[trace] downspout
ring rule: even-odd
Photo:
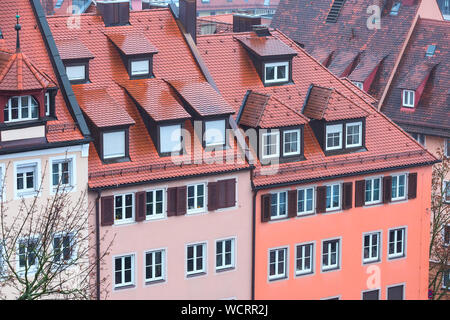
[[[255,249],[256,243],[256,201],[258,190],[254,189],[253,194],[253,199],[252,204],[253,202],[252,217],[252,265],[251,296],[251,300],[255,300],[255,264],[256,256],[255,258],[256,251],[256,247]],[[250,172],[251,176],[251,180],[252,180],[253,174],[253,168]]]
[[[99,216],[100,218],[99,209],[99,204],[101,195],[101,191],[97,191],[96,206],[95,229],[96,227],[96,300],[100,300],[100,233]]]

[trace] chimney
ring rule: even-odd
[[[252,31],[254,25],[261,25],[261,17],[259,16],[244,14],[237,14],[233,15],[233,32],[243,32]]]
[[[258,37],[272,36],[269,30],[268,26],[264,25],[253,25],[253,30]]]
[[[195,43],[196,43],[197,16],[196,0],[179,0],[179,19],[186,31],[186,32],[190,34]]]
[[[130,4],[129,0],[97,0],[97,11],[103,18],[104,23],[106,27],[115,26],[128,25],[129,23],[130,8]]]

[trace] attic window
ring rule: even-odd
[[[363,90],[363,82],[353,81],[353,84],[359,88],[361,90]]]
[[[414,108],[415,95],[415,91],[409,90],[403,90],[403,106],[406,107],[410,108]]]
[[[434,56],[435,51],[436,49],[436,45],[429,45],[426,52],[426,56],[429,57]]]
[[[338,124],[336,125],[327,125],[326,128],[326,151],[340,149],[342,148],[342,146],[343,124]]]
[[[181,128],[181,124],[177,124],[173,125],[160,126],[159,131],[159,147],[160,153],[165,153],[180,152],[182,148],[181,147],[182,132]]]
[[[121,158],[126,156],[126,134],[125,130],[120,130],[122,131],[106,132],[103,133],[103,159],[108,159]]]
[[[131,76],[149,76],[150,70],[150,63],[149,59],[146,59],[142,60],[132,60],[131,63]]]
[[[205,146],[223,146],[226,142],[225,136],[226,124],[224,119],[220,119],[222,120],[205,121],[205,133],[204,137],[205,141]]]
[[[277,83],[286,82],[289,80],[289,62],[280,62],[276,63],[266,63],[265,66],[265,83],[269,84],[273,83]]]
[[[267,158],[278,157],[279,155],[279,151],[280,147],[279,142],[279,136],[280,136],[278,131],[273,131],[275,132],[270,132],[262,134],[262,158]]]
[[[71,83],[76,84],[85,83],[87,80],[87,74],[88,64],[83,63],[83,64],[66,65],[66,73],[68,78]]]
[[[396,16],[398,15],[401,4],[401,2],[396,2],[392,7],[390,13],[391,16]]]
[[[5,107],[4,112],[4,119],[5,123],[10,122],[22,121],[29,120],[38,119],[39,114],[38,109],[38,104],[35,99],[31,96],[23,96],[19,97],[13,97],[9,99]]]

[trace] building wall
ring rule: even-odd
[[[371,175],[365,177],[389,175],[394,173],[417,172],[417,198],[398,202],[351,209],[347,210],[271,222],[261,223],[261,195],[268,191],[258,193],[256,204],[256,299],[319,299],[336,296],[342,299],[361,299],[362,291],[368,290],[368,286],[379,275],[379,283],[374,285],[381,289],[381,299],[386,299],[386,286],[405,283],[405,299],[427,299],[429,224],[429,216],[431,181],[431,166]],[[268,248],[288,246],[288,279],[268,281]],[[321,272],[321,240],[341,237],[341,266],[340,270]],[[295,245],[300,243],[315,241],[314,274],[295,277]],[[407,226],[406,257],[393,260],[387,260],[388,240],[388,230],[391,228]],[[364,265],[362,261],[363,243],[363,233],[381,230],[381,262]],[[311,184],[317,186],[334,182],[353,182],[353,193],[355,189],[355,181],[365,178],[361,176]]]
[[[252,227],[251,223],[252,201],[249,170],[238,173],[175,181],[103,191],[102,196],[150,190],[156,188],[168,188],[176,186],[182,186],[198,182],[209,182],[236,177],[237,193],[237,207],[222,209],[211,212],[181,216],[170,217],[159,220],[148,221],[105,227],[101,227],[102,245],[101,252],[114,238],[109,255],[105,259],[100,278],[107,277],[105,284],[107,296],[102,294],[102,298],[113,299],[222,299],[227,298],[250,299],[251,291]],[[145,285],[144,270],[144,252],[165,247],[167,253],[166,266],[167,281]],[[112,269],[113,257],[133,253],[135,257],[135,282],[131,288],[113,289]],[[204,275],[186,278],[186,245],[197,242],[207,242],[207,273]],[[215,240],[235,237],[236,249],[236,268],[230,271],[222,272],[215,272]],[[91,192],[90,197],[91,204],[96,200],[97,193]]]

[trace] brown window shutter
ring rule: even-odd
[[[175,187],[171,187],[173,188],[168,188],[167,193],[167,215],[168,217],[172,216],[176,216],[177,210],[177,188]]]
[[[216,182],[209,182],[208,185],[208,211],[213,211],[217,209],[218,208],[217,205],[217,187],[218,183]]]
[[[365,180],[359,180],[355,182],[355,207],[362,207],[365,203]]]
[[[318,186],[316,190],[316,212],[319,213],[324,213],[326,210],[326,186]]]
[[[135,221],[137,221],[137,222],[145,220],[146,216],[146,205],[145,200],[146,196],[146,192],[137,192],[135,196]]]
[[[225,208],[226,206],[226,181],[224,180],[222,180],[217,182],[217,208]]]
[[[185,215],[187,210],[187,186],[177,187],[177,204],[176,215]]]
[[[343,209],[346,210],[352,208],[353,196],[353,183],[351,182],[345,182],[347,183],[343,183],[343,192],[342,199]]]
[[[229,180],[225,180],[226,188],[226,194],[225,207],[234,207],[236,204],[236,179],[227,179]]]
[[[417,173],[410,173],[408,176],[408,199],[415,199],[417,194]]]
[[[290,190],[288,193],[288,217],[296,217],[297,215],[297,190]]]
[[[261,221],[264,222],[270,221],[271,213],[270,215],[271,201],[271,195],[269,194],[265,194],[261,196]]]
[[[383,177],[383,203],[387,203],[391,202],[392,192],[392,177],[390,176],[387,176]]]
[[[109,196],[105,197],[101,197],[101,225],[104,226],[109,226],[114,224],[114,196]]]

